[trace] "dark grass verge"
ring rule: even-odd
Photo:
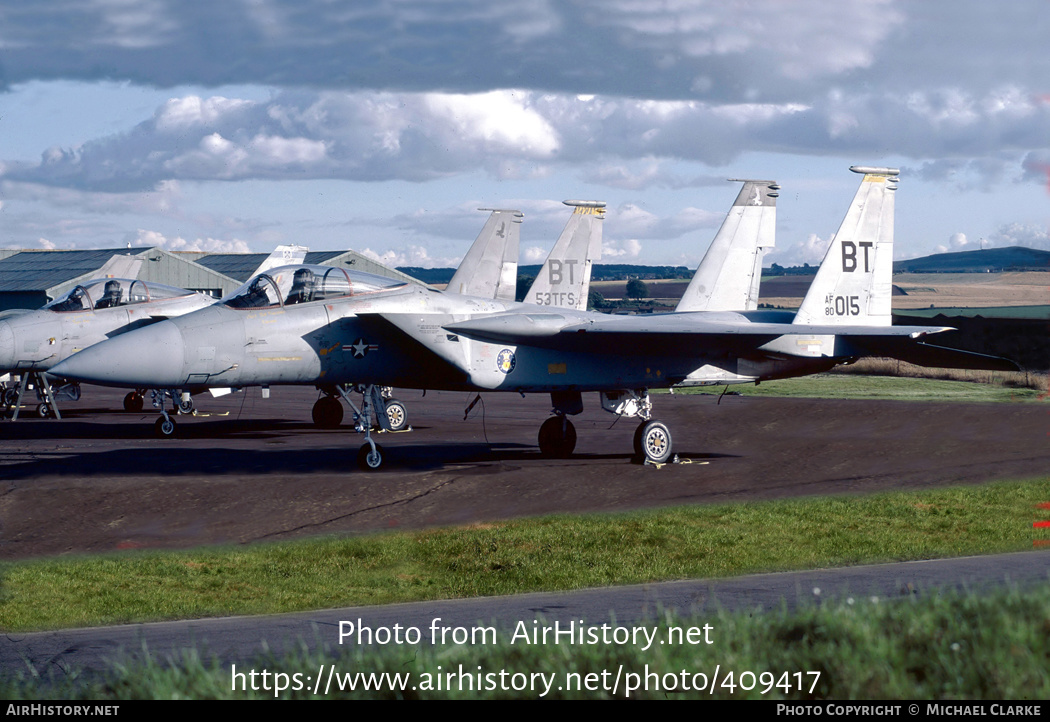
[[[657,641],[646,650],[639,644],[525,644],[503,631],[496,644],[469,646],[394,646],[301,651],[281,657],[261,656],[249,665],[229,668],[189,650],[177,658],[114,666],[100,676],[37,680],[26,674],[0,681],[0,696],[9,700],[54,698],[75,700],[307,698],[397,699],[402,698],[708,698],[874,700],[1046,700],[1050,693],[1050,586],[1028,590],[1009,589],[983,594],[954,592],[888,600],[843,598],[790,611],[714,612],[704,617],[682,618],[668,614],[645,628],[655,631]],[[710,645],[699,634],[694,643],[667,643],[670,627],[710,627]]]

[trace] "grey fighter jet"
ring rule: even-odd
[[[79,398],[79,386],[61,384],[53,390],[46,373],[63,359],[117,334],[164,319],[198,310],[217,301],[213,297],[168,286],[123,278],[100,278],[77,286],[40,309],[0,321],[0,369],[22,376],[19,385],[5,390],[5,404],[14,409],[13,419],[17,419],[21,405],[32,385],[38,396],[37,413],[42,417],[62,417],[55,401],[56,392],[74,400]],[[136,403],[129,394],[124,406]],[[141,409],[141,395],[136,400]]]
[[[194,311],[216,302],[212,296],[183,289],[135,279],[142,261],[136,258],[116,255],[99,270],[99,277],[76,286],[40,309],[0,318],[0,371],[21,376],[19,384],[3,390],[4,407],[13,408],[13,419],[17,419],[27,391],[35,391],[38,400],[37,413],[42,417],[62,418],[56,402],[56,396],[78,400],[80,395],[79,383],[63,383],[60,376],[49,379],[47,372],[59,362],[83,349],[112,337],[155,322]],[[274,266],[303,262],[306,249],[299,246],[278,246],[256,270],[258,274]],[[143,394],[137,390],[124,397],[125,410],[137,411],[143,408]]]
[[[592,264],[600,258],[605,202],[569,200],[563,202],[574,210],[526,296],[541,305],[585,309],[588,294]],[[489,218],[445,289],[458,294],[513,302],[516,288],[522,212],[512,209],[478,209],[491,211]],[[318,384],[323,395],[315,403],[312,414],[315,425],[322,428],[335,428],[343,422],[342,400],[346,402],[358,418],[360,414],[347,393],[346,385]],[[383,387],[382,397],[391,430],[402,430],[408,427],[407,410],[404,404],[391,396],[389,387]],[[158,430],[173,429],[170,424],[158,422]]]
[[[545,454],[568,455],[575,446],[575,433],[567,417],[582,410],[582,391],[598,391],[603,408],[619,415],[642,418],[634,439],[634,452],[654,462],[666,462],[672,457],[671,430],[652,418],[647,390],[679,384],[697,369],[708,365],[739,374],[756,370],[753,380],[811,373],[857,357],[911,348],[921,337],[949,329],[942,327],[901,327],[882,324],[877,315],[888,302],[889,287],[878,272],[890,257],[892,238],[877,241],[866,224],[851,241],[836,239],[822,265],[834,268],[814,291],[826,296],[824,319],[787,323],[726,311],[689,311],[643,317],[619,316],[439,292],[353,271],[326,269],[315,281],[316,296],[299,303],[291,292],[297,267],[285,267],[257,277],[214,306],[117,337],[70,358],[54,370],[66,376],[104,385],[195,388],[276,384],[362,383],[362,417],[385,423],[377,386],[551,394],[555,414],[540,427],[539,446]],[[373,469],[383,464],[383,451],[370,435],[371,423],[364,423],[365,442],[357,457],[362,467]],[[886,193],[888,173],[866,173],[863,183],[880,186],[866,203],[873,208]],[[812,338],[824,345],[815,353]]]

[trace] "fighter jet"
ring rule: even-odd
[[[554,415],[541,426],[538,445],[545,454],[566,455],[575,447],[575,433],[567,417],[582,410],[582,391],[598,391],[603,408],[621,416],[642,418],[633,442],[636,453],[656,463],[666,462],[673,456],[670,429],[652,418],[648,389],[673,386],[705,364],[756,380],[811,373],[863,355],[889,355],[916,346],[916,340],[949,328],[891,326],[882,322],[890,289],[881,272],[891,258],[892,234],[883,234],[878,207],[891,192],[893,169],[862,169],[864,199],[853,239],[837,238],[830,248],[810,295],[818,293],[824,317],[814,321],[809,313],[791,323],[765,321],[743,312],[691,311],[642,317],[619,316],[441,292],[344,269],[325,269],[323,277],[314,276],[314,294],[305,302],[292,292],[298,267],[287,267],[256,277],[215,306],[114,338],[65,361],[54,372],[103,385],[195,388],[279,384],[356,383],[362,385],[362,416],[386,424],[377,386],[551,394]],[[357,455],[361,466],[372,470],[383,464],[383,451],[370,435],[371,423],[364,423],[365,443]],[[808,295],[802,309],[814,308]]]
[[[574,210],[525,297],[540,305],[582,309],[586,307],[593,262],[600,259],[605,202],[568,200],[563,202]],[[518,209],[482,209],[492,213],[445,289],[458,294],[513,302],[515,297],[522,214]],[[346,392],[346,385],[322,384],[318,387],[324,394],[315,404],[313,411],[314,424],[322,428],[334,428],[341,424],[343,416],[341,400],[346,402],[358,417],[360,413]],[[389,387],[383,387],[382,397],[391,430],[402,430],[408,426],[405,404],[391,396]]]
[[[46,372],[69,356],[106,339],[158,321],[194,311],[216,302],[213,296],[136,279],[142,259],[116,255],[99,270],[99,277],[76,286],[40,309],[0,319],[0,371],[21,375],[19,385],[4,390],[4,406],[14,409],[12,418],[16,420],[27,391],[35,391],[38,401],[37,414],[44,418],[51,416],[62,418],[55,396],[77,400],[80,396],[79,383],[63,383],[60,376],[54,387]],[[298,246],[279,246],[260,266],[256,274],[278,265],[303,262],[306,249]],[[143,406],[143,394],[137,390],[126,395],[124,402],[125,411],[140,411]]]

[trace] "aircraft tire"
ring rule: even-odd
[[[184,401],[180,398],[176,398],[175,403],[177,412],[183,414],[191,414],[193,411],[193,402],[192,398]]]
[[[174,436],[176,432],[176,422],[170,418],[166,418],[162,416],[155,423],[155,433],[158,438],[170,438]]]
[[[312,418],[315,425],[319,428],[336,428],[340,426],[343,418],[343,408],[338,398],[331,396],[323,396],[317,400],[312,409]]]
[[[143,396],[135,392],[130,392],[124,397],[123,404],[124,410],[129,413],[137,413],[142,411],[144,404]]]
[[[538,443],[542,455],[555,458],[565,458],[571,455],[575,447],[577,437],[575,429],[570,420],[563,416],[552,416],[541,425],[538,437]]]
[[[400,431],[408,427],[407,410],[403,403],[395,399],[391,399],[386,402],[386,412],[391,431]]]
[[[4,402],[8,407],[13,407],[17,404],[18,398],[18,392],[16,388],[8,388],[4,390],[3,397]]]
[[[639,424],[634,433],[633,440],[633,447],[636,461],[643,462],[645,458],[645,452],[643,446],[642,437],[647,422],[644,421]]]
[[[49,404],[45,403],[40,403],[37,407],[36,411],[38,416],[43,419],[49,418],[52,414]]]
[[[365,471],[374,471],[380,468],[384,460],[382,447],[376,443],[374,453],[370,444],[366,443],[359,450],[357,459],[359,468]]]
[[[640,437],[644,457],[654,463],[666,463],[672,457],[672,438],[668,427],[661,422],[651,420],[642,425]]]

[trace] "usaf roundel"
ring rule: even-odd
[[[502,373],[507,374],[511,373],[514,369],[516,364],[516,360],[514,352],[509,349],[502,349],[499,353],[496,360],[497,367]]]

